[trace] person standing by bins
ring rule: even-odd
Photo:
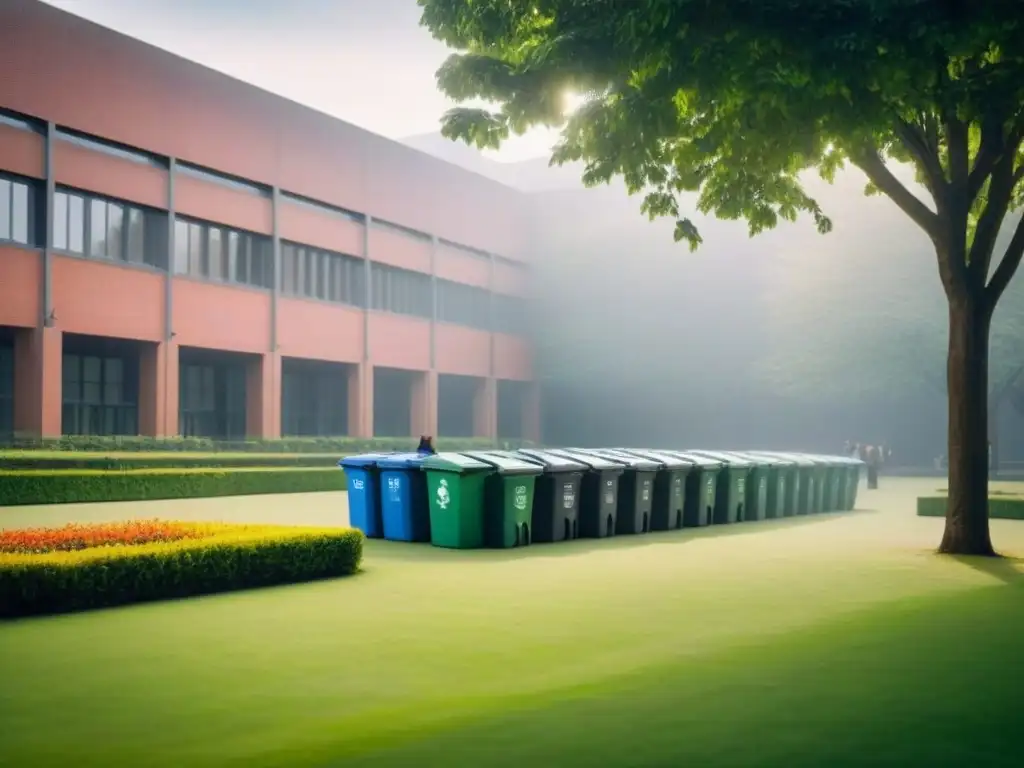
[[[876,446],[867,446],[865,452],[865,460],[867,467],[868,489],[878,489],[878,482],[879,470],[882,460],[882,449]]]
[[[420,436],[420,438],[416,453],[423,455],[435,455],[436,451],[433,444],[433,438],[430,436]]]

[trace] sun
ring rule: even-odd
[[[564,115],[568,117],[573,114],[583,106],[588,101],[587,97],[571,89],[566,89],[562,95],[562,106]]]

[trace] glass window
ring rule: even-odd
[[[143,263],[145,259],[145,253],[144,216],[143,211],[135,208],[128,208],[127,240],[126,238],[127,250],[125,256],[126,260],[135,263]]]
[[[52,236],[53,240],[52,245],[55,249],[66,250],[68,246],[68,196],[62,192],[57,192],[54,196],[53,227]],[[0,217],[2,217],[2,181],[0,181]],[[2,237],[2,220],[0,220],[0,237]]]
[[[202,256],[202,250],[203,228],[201,224],[191,223],[189,225],[188,239],[189,247],[189,274],[196,276],[204,276],[206,271],[204,267]]]
[[[184,274],[188,273],[189,261],[189,227],[188,223],[177,218],[174,223],[174,271],[180,274]]]
[[[4,240],[11,239],[11,182],[5,179],[0,179],[0,239]]]
[[[239,236],[237,232],[230,231],[227,233],[226,252],[226,256],[227,262],[226,266],[228,279],[240,282],[245,281],[239,270]]]
[[[119,358],[106,358],[104,362],[103,403],[109,405],[115,405],[121,402],[124,385],[123,374],[123,361]]]
[[[20,183],[11,184],[12,198],[11,229],[10,239],[17,243],[28,244],[29,240],[29,218],[30,220],[28,185]]]
[[[210,227],[208,231],[208,276],[211,278],[221,280],[227,277],[224,268],[222,232],[220,228],[214,227]]]
[[[281,291],[290,294],[295,292],[295,277],[294,273],[295,263],[295,247],[287,243],[281,245],[281,272],[279,286]]]
[[[318,279],[319,275],[318,252],[310,250],[306,252],[307,266],[307,278],[306,295],[312,298],[316,298],[318,291]]]
[[[84,253],[85,213],[85,202],[82,197],[75,195],[68,195],[68,250],[80,254]]]
[[[106,243],[107,225],[107,206],[105,201],[93,199],[90,203],[90,229],[89,252],[90,256],[102,257],[107,255]]]
[[[102,400],[101,386],[102,372],[101,360],[99,357],[89,356],[83,358],[82,365],[82,401],[89,404],[100,404]]]
[[[117,260],[123,259],[123,255],[122,242],[125,235],[124,228],[124,210],[122,206],[112,203],[107,203],[107,236],[106,234],[107,255],[111,258]]]
[[[80,400],[81,396],[80,388],[81,386],[81,360],[79,356],[71,354],[64,354],[62,361],[62,384],[63,392],[62,396],[64,400],[76,402]]]
[[[295,275],[296,293],[302,295],[306,295],[306,262],[304,249],[298,248],[295,250],[296,256],[296,271]]]

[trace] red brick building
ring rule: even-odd
[[[516,191],[33,0],[4,0],[0,10],[0,207],[0,431],[40,435],[83,434],[201,435],[223,437],[329,434],[538,437],[539,403],[525,331],[529,246],[525,197]]]

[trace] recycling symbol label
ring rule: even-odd
[[[525,510],[527,505],[527,488],[525,485],[515,486],[514,493],[515,493],[514,502],[515,509],[521,511]]]
[[[451,498],[448,488],[448,483],[446,479],[441,479],[436,495],[436,501],[439,508],[445,510],[450,506]]]

